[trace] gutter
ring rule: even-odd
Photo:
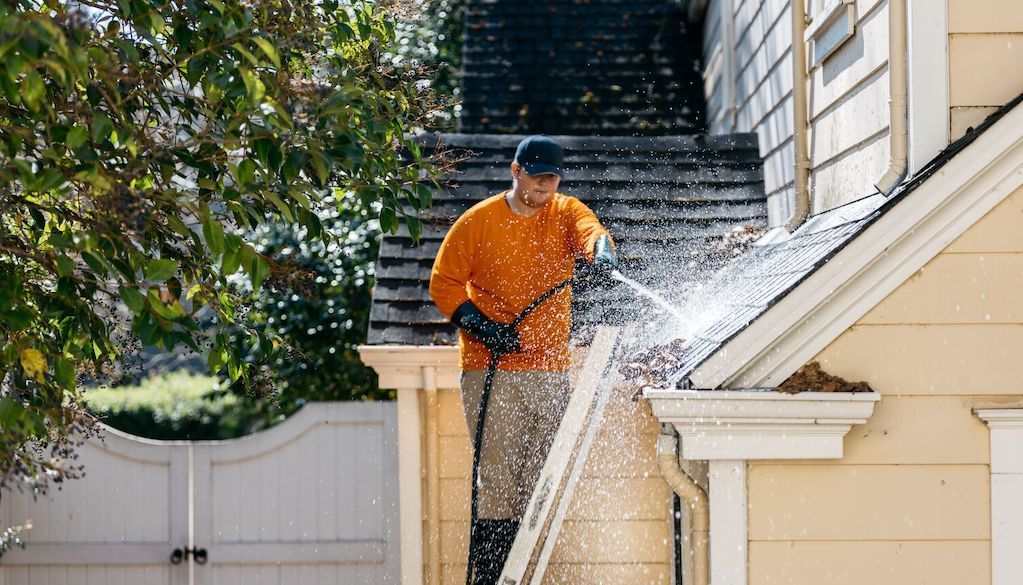
[[[889,37],[890,41],[889,58],[890,104],[890,160],[888,169],[876,184],[878,191],[886,196],[892,193],[907,175],[909,146],[908,137],[908,77],[907,58],[908,54],[907,11],[906,0],[889,0]]]
[[[806,57],[806,44],[804,40],[806,25],[805,3],[801,1],[790,2],[792,19],[793,105],[794,187],[794,207],[792,215],[786,223],[785,228],[791,234],[809,216],[810,206],[810,192],[809,187],[810,165],[808,146],[808,103]]]
[[[677,434],[671,424],[662,424],[657,444],[657,457],[658,467],[662,477],[672,489],[689,508],[691,517],[691,547],[693,558],[693,585],[709,585],[709,504],[706,492],[687,474],[682,470],[679,460]]]

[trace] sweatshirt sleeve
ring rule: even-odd
[[[589,262],[593,262],[595,242],[600,236],[606,234],[610,236],[608,232],[601,224],[594,213],[582,202],[574,198],[569,200],[571,211],[569,215],[573,223],[569,227],[569,231],[572,242],[572,247],[578,257],[583,257]]]
[[[470,221],[463,215],[452,227],[445,236],[435,260],[431,273],[430,284],[430,293],[437,307],[446,318],[450,319],[454,311],[469,298],[466,286],[471,276],[476,246],[473,241],[473,232]]]

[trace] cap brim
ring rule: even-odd
[[[564,174],[561,168],[556,166],[542,163],[537,163],[525,163],[523,166],[527,174],[531,175],[548,174],[555,174],[564,179]]]

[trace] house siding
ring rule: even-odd
[[[712,0],[705,21],[704,70],[711,133],[733,131],[729,118],[719,114],[727,108],[724,76],[733,71],[734,99],[734,131],[756,132],[764,165],[765,190],[768,196],[770,226],[781,226],[791,214],[793,186],[791,20],[789,3],[783,0]],[[856,3],[856,34],[810,72],[808,105],[811,127],[810,137],[812,213],[821,213],[874,191],[873,183],[884,173],[888,160],[888,55],[887,3],[876,0],[862,0]],[[724,66],[728,53],[722,45],[726,36],[720,32],[725,25],[717,21],[731,6],[734,26],[733,67]]]
[[[1017,352],[1023,339],[1023,235],[1018,228],[1023,207],[1023,191],[1021,187],[815,357],[827,371],[850,380],[865,380],[883,396],[870,421],[846,435],[844,458],[836,461],[751,462],[749,475],[751,584],[832,582],[839,583],[990,583],[990,457],[987,427],[973,415],[974,408],[1023,406],[1023,366]]]
[[[673,568],[671,541],[671,493],[657,471],[655,455],[658,426],[646,403],[631,401],[632,388],[622,386],[617,389],[611,401],[584,468],[583,475],[572,500],[543,582],[553,584],[593,583],[618,584],[650,583],[667,585],[672,582]],[[441,577],[440,584],[463,584],[468,543],[471,463],[471,445],[459,391],[455,389],[438,390],[438,413],[440,497],[439,525]],[[423,499],[425,511],[430,495],[424,483]],[[432,532],[428,519],[423,529],[428,541]],[[427,541],[425,565],[429,566],[429,545]]]
[[[953,140],[960,137],[1000,106],[1006,103],[1023,91],[1023,69],[1019,65],[1023,57],[1023,5],[1017,0],[948,0],[948,11],[951,136]]]
[[[759,137],[760,154],[764,161],[765,192],[768,198],[769,221],[772,226],[781,225],[791,213],[792,182],[793,178],[791,128],[791,25],[787,2],[783,0],[711,0],[705,20],[704,55],[704,75],[708,106],[709,133],[716,134],[735,132],[756,132]],[[722,44],[729,38],[733,41],[731,52]],[[732,26],[731,36],[724,32],[727,26]],[[731,18],[730,25],[722,22],[722,18]]]

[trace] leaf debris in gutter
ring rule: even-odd
[[[823,370],[818,362],[814,361],[805,365],[798,370],[776,389],[781,392],[793,394],[803,392],[871,392],[875,391],[864,381],[850,382],[840,377],[828,373]]]

